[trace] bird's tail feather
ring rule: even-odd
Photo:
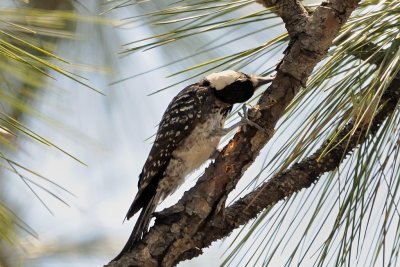
[[[127,242],[122,250],[112,261],[116,261],[122,257],[125,253],[130,251],[135,243],[141,239],[144,234],[148,231],[148,229],[152,215],[155,210],[160,198],[159,199],[158,193],[156,193],[142,210],[139,216],[132,232]]]

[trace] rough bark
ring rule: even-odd
[[[157,214],[155,224],[139,243],[135,245],[132,251],[116,262],[110,263],[106,266],[172,266],[183,260],[201,254],[201,249],[224,235],[214,236],[203,231],[204,229],[219,230],[209,223],[219,218],[229,220],[236,215],[229,212],[236,212],[229,207],[225,212],[221,212],[224,206],[227,195],[232,191],[243,174],[254,161],[260,151],[271,137],[264,132],[245,125],[234,137],[210,166],[206,169],[204,174],[193,188],[187,192],[177,204]],[[334,38],[351,13],[358,5],[359,0],[332,0],[321,4],[310,17],[300,3],[295,0],[282,0],[278,1],[262,1],[265,6],[275,6],[286,25],[291,40],[285,56],[277,68],[276,78],[271,85],[261,97],[256,108],[249,111],[249,117],[262,127],[272,132],[278,120],[282,116],[285,109],[307,80],[316,65],[326,54]],[[272,202],[283,199],[287,190],[284,186],[277,184],[278,192]],[[228,234],[232,229],[247,221],[244,217],[246,221],[234,222],[231,230],[225,231],[224,236]],[[293,190],[297,187],[288,179],[287,187]],[[309,186],[309,180],[302,183],[298,189]],[[260,212],[266,205],[257,207]]]
[[[196,250],[188,251],[180,256],[179,261],[193,258],[201,254],[201,249],[209,246],[212,242],[225,237],[230,234],[233,230],[255,218],[261,211],[273,205],[277,202],[284,199],[292,194],[310,186],[318,181],[324,173],[335,170],[355,148],[377,132],[382,124],[395,110],[400,101],[400,71],[396,76],[389,86],[384,92],[378,106],[382,108],[374,116],[368,124],[361,125],[355,132],[355,126],[353,122],[346,125],[336,136],[335,140],[326,140],[322,146],[311,156],[294,165],[290,168],[276,174],[269,180],[260,185],[257,189],[236,201],[222,212],[217,214],[208,220],[206,224],[199,230],[193,238],[193,241],[198,249]],[[380,65],[386,52],[384,51],[378,51],[378,47],[373,44],[366,44],[363,48],[353,51],[352,55],[371,64]],[[378,52],[378,54],[374,59],[370,59],[370,55]],[[335,40],[337,45],[346,39]],[[325,154],[324,151],[331,151]]]
[[[356,148],[356,146],[364,142],[369,136],[373,136],[379,129],[385,119],[389,117],[395,110],[400,100],[400,71],[382,96],[380,103],[382,107],[374,117],[369,125],[365,125],[354,131],[354,124],[350,123],[343,128],[332,143],[328,140],[311,156],[294,165],[289,169],[274,175],[271,179],[264,183],[255,190],[243,197],[227,208],[221,213],[215,215],[200,229],[192,239],[197,248],[202,248],[207,247],[214,241],[226,236],[236,228],[246,223],[257,216],[262,210],[268,207],[300,190],[308,187],[317,182],[320,177],[325,173],[333,170],[338,167],[348,154]],[[199,255],[200,250],[188,252],[180,257],[180,260],[189,259]],[[329,151],[329,153],[323,154],[324,151]]]

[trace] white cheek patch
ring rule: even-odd
[[[231,84],[241,77],[241,73],[231,70],[227,70],[221,72],[215,73],[209,74],[211,75],[206,76],[206,78],[210,83],[211,86],[217,90],[220,90]]]

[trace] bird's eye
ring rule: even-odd
[[[203,79],[201,82],[201,85],[205,86],[209,86],[210,84],[210,83],[207,79]]]

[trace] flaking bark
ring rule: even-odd
[[[334,142],[327,141],[311,156],[294,165],[289,169],[276,174],[272,178],[244,197],[238,200],[232,205],[225,209],[224,213],[217,214],[210,219],[197,233],[193,238],[193,241],[198,248],[208,247],[212,242],[226,236],[236,228],[244,224],[255,217],[264,209],[273,205],[277,202],[304,188],[306,188],[317,182],[320,177],[325,173],[333,170],[339,166],[346,156],[369,137],[374,135],[387,117],[393,113],[400,99],[400,71],[382,96],[380,103],[382,107],[372,120],[370,125],[365,125],[353,132],[354,127],[353,123],[349,123],[337,136]],[[198,255],[199,249],[181,256],[180,260],[189,259]],[[322,154],[327,148],[331,148],[327,154]]]
[[[220,211],[228,194],[232,191],[243,174],[254,161],[271,136],[245,125],[234,137],[210,166],[206,169],[204,174],[193,188],[188,191],[177,204],[157,214],[155,224],[131,252],[122,257],[119,261],[110,263],[106,266],[173,266],[182,260],[191,258],[202,253],[201,249],[207,246],[212,242],[230,233],[232,229],[246,222],[266,207],[263,203],[256,203],[254,213],[243,217],[239,216],[241,220],[234,220],[238,207],[242,210],[244,203],[238,202],[224,212]],[[284,22],[291,38],[286,54],[278,66],[275,80],[261,97],[256,108],[249,111],[250,118],[272,133],[278,119],[282,116],[285,109],[307,80],[316,65],[326,54],[335,36],[358,4],[359,0],[332,0],[321,4],[310,17],[300,2],[293,0],[282,0],[278,1],[259,1],[268,7],[272,6],[276,7]],[[299,181],[289,180],[280,183],[276,181],[271,182],[278,190],[275,198],[269,201],[273,203],[285,197],[287,192],[293,192],[309,186],[312,180],[307,179]],[[223,232],[218,229],[221,225],[228,225],[231,224],[230,228]],[[299,170],[301,178],[307,166]]]

